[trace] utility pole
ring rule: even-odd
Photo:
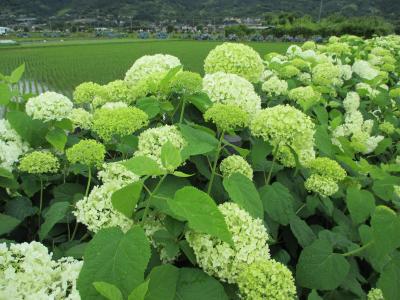
[[[320,22],[322,13],[323,5],[323,0],[320,0],[320,6],[319,10],[318,23]]]

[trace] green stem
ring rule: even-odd
[[[76,221],[74,229],[72,234],[70,238],[70,242],[71,241],[74,239],[77,232],[78,226],[79,225],[78,221]]]
[[[218,160],[221,150],[222,141],[224,137],[224,133],[222,130],[219,140],[216,153],[211,171],[211,175],[207,191],[207,194],[210,195],[212,188],[213,182],[215,177],[215,173],[218,161]]]
[[[185,108],[186,102],[184,98],[182,98],[182,105],[180,115],[179,124],[181,124],[183,120]]]
[[[86,189],[85,196],[86,197],[88,196],[91,182],[92,175],[91,172],[91,168],[89,165],[88,172],[88,180]]]
[[[41,176],[40,177],[40,192],[39,209],[38,216],[39,228],[40,230],[41,224],[41,216],[43,204],[43,180]]]
[[[165,178],[166,178],[167,174],[165,174],[160,180],[157,184],[153,191],[151,193],[147,188],[148,194],[149,192],[149,197],[147,200],[147,201],[143,214],[141,222],[142,224],[146,221],[148,213],[149,207],[150,209],[151,200],[156,192],[157,192]]]
[[[373,241],[371,241],[361,247],[358,248],[354,250],[347,252],[341,255],[345,256],[345,257],[354,255],[359,253],[363,251],[367,248],[373,244]]]
[[[266,185],[269,185],[271,178],[274,165],[276,160],[276,156],[279,149],[279,143],[275,148],[273,152],[273,158],[271,166],[269,171],[267,180],[266,181]]]

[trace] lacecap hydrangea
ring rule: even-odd
[[[60,164],[58,158],[49,151],[35,151],[27,154],[21,158],[19,166],[20,171],[32,174],[38,174],[55,173],[59,170]]]
[[[76,288],[76,282],[83,263],[68,256],[57,261],[52,260],[52,255],[45,246],[40,243],[34,241],[30,243],[14,244],[7,245],[6,243],[0,243],[0,299],[25,299],[29,300],[44,299],[53,299],[80,300],[80,296]]]
[[[284,165],[288,167],[293,167],[297,164],[292,151],[296,153],[301,164],[305,165],[315,157],[314,146],[314,140],[315,126],[310,117],[294,107],[287,105],[278,105],[273,107],[267,108],[260,111],[253,120],[250,126],[251,132],[255,137],[262,137],[265,141],[270,143],[276,150],[276,154],[279,161]]]
[[[25,153],[29,150],[29,145],[25,142],[22,139],[19,135],[11,126],[8,121],[4,119],[0,119],[0,167],[5,169],[9,171],[13,171],[13,165],[18,161],[19,157]]]
[[[220,166],[220,170],[223,176],[224,177],[228,177],[235,173],[239,173],[247,177],[251,180],[253,179],[253,170],[248,162],[242,157],[238,155],[231,155],[221,161]]]
[[[114,135],[122,137],[133,133],[148,124],[148,115],[140,109],[133,107],[120,107],[110,108],[104,107],[96,110],[93,116],[93,121],[92,130],[102,139],[107,142],[111,140]]]
[[[237,75],[220,72],[217,72],[212,74],[207,74],[203,79],[203,91],[208,95],[212,102],[226,104],[237,105],[252,116],[258,112],[261,108],[261,100],[255,91],[253,85],[245,79]]]
[[[150,75],[156,73],[163,72],[167,72],[171,69],[180,65],[181,65],[180,60],[176,57],[170,55],[158,54],[153,55],[146,55],[136,60],[132,66],[127,72],[125,76],[125,81],[132,85],[136,85],[139,81],[144,80]]]
[[[146,130],[139,135],[138,144],[138,149],[135,153],[134,156],[144,156],[154,160],[162,167],[161,154],[161,150],[163,145],[169,142],[178,149],[182,150],[186,143],[182,135],[176,126],[170,125],[166,125],[154,128],[150,128]]]
[[[238,106],[234,105],[217,103],[207,110],[204,115],[204,119],[207,121],[212,121],[217,127],[223,131],[227,131],[234,130],[239,128],[243,128],[249,125],[249,117],[248,113]]]
[[[239,275],[237,282],[241,298],[248,300],[293,300],[297,299],[296,292],[296,288],[292,273],[286,266],[281,263],[271,259],[272,260],[266,260],[254,263],[243,268],[243,270]]]
[[[225,281],[229,283],[236,283],[237,278],[245,266],[262,261],[266,260],[270,258],[269,249],[267,243],[269,237],[261,219],[254,219],[249,214],[234,203],[227,202],[218,206],[225,219],[229,231],[231,231],[234,248],[229,244],[207,234],[197,232],[191,230],[186,233],[186,238],[195,253],[199,266],[209,275],[218,277],[221,281]]]
[[[36,97],[32,97],[27,101],[25,109],[28,116],[32,117],[32,119],[40,120],[44,122],[55,121],[60,121],[64,119],[68,118],[73,108],[73,104],[68,98],[63,95],[53,92],[45,92]]]
[[[223,44],[210,51],[204,62],[204,71],[208,74],[219,72],[229,73],[238,75],[254,83],[259,82],[264,69],[263,62],[259,54],[252,48],[244,44],[230,43],[223,43]]]

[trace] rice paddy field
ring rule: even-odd
[[[126,71],[136,59],[146,54],[165,53],[179,57],[186,70],[203,73],[202,63],[208,52],[222,42],[210,41],[189,41],[169,40],[165,41],[153,40],[139,41],[123,39],[122,40],[74,41],[39,43],[39,42],[10,47],[0,47],[0,73],[7,74],[24,62],[26,66],[25,78],[20,82],[20,88],[25,92],[39,93],[49,89],[71,96],[73,88],[84,81],[91,81],[103,84],[116,79],[122,79]],[[263,56],[269,52],[284,52],[288,47],[289,43],[262,43],[254,42],[249,44]]]

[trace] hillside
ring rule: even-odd
[[[137,19],[150,21],[175,18],[189,20],[195,18],[207,19],[216,18],[221,18],[229,16],[259,16],[266,12],[275,11],[291,11],[310,14],[314,16],[318,15],[321,0],[244,0],[207,0],[203,1],[191,0],[116,0],[112,1],[106,0],[34,0],[30,1],[22,0],[0,0],[1,12],[19,15],[44,16],[62,15],[67,13],[75,15],[94,16],[101,14],[110,14],[124,16],[133,16]],[[323,7],[323,17],[338,12],[347,16],[370,15],[377,15],[395,18],[400,12],[400,1],[396,0],[333,0],[329,1],[325,0]]]

